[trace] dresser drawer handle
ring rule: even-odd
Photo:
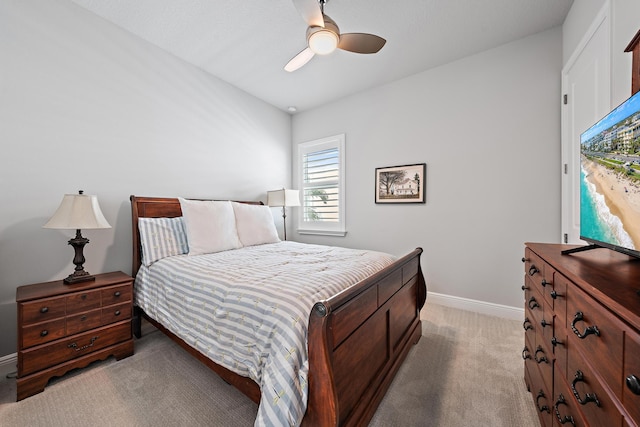
[[[538,346],[534,354],[534,360],[539,364],[544,362],[545,363],[549,363],[548,359],[547,359],[545,354],[544,351],[541,346]],[[542,357],[538,358],[538,356],[537,356],[540,351],[543,354]]]
[[[99,337],[100,336],[96,336],[92,337],[89,344],[79,347],[78,346],[76,342],[74,342],[68,345],[68,348],[74,348],[76,352],[84,350],[93,346],[95,342]]]
[[[40,334],[41,337],[44,337],[48,335],[48,331],[46,330],[42,330]]]
[[[530,354],[529,355],[529,350],[527,346],[525,346],[522,352],[522,356],[523,360],[530,359],[532,358]]]
[[[554,290],[550,292],[550,294],[551,298],[555,300],[559,296],[557,292]]]
[[[45,306],[46,307],[42,307],[40,310],[40,313],[45,314],[43,313],[47,313],[49,310],[49,308]]]
[[[548,286],[546,285],[550,285],[553,283],[546,281],[548,280],[544,279],[541,281],[541,285],[544,287]]]
[[[600,333],[597,326],[588,326],[583,333],[580,333],[575,326],[577,322],[582,321],[584,317],[582,312],[577,312],[575,315],[573,320],[571,324],[571,327],[576,336],[581,339],[585,339],[589,335],[594,334],[599,337]]]
[[[115,297],[120,297],[121,295],[120,291],[116,291],[114,294]]]
[[[82,316],[81,316],[80,320],[82,321],[86,321],[87,317],[88,316],[84,315]]]
[[[558,345],[564,345],[564,343],[557,339],[558,338],[554,336],[551,340],[551,344],[555,347]]]
[[[559,409],[560,404],[561,405],[567,405],[567,404],[563,395],[559,393],[558,399],[555,403],[554,408],[555,406],[555,411],[556,417],[559,423],[562,424],[570,423],[571,425],[575,426],[575,424],[574,420],[572,416],[564,415],[566,416],[561,416]]]
[[[546,397],[543,391],[541,390],[540,390],[537,395],[536,398],[536,405],[540,412],[545,412],[550,413],[550,408],[546,405],[540,406],[539,401],[540,398],[542,398],[546,399]]]
[[[527,316],[524,321],[522,326],[525,331],[528,330],[532,330],[534,329],[531,322]]]
[[[87,294],[82,294],[81,297],[82,300],[86,300],[87,298]]]
[[[541,320],[541,325],[543,328],[548,326],[552,326],[553,324],[549,322],[548,322],[544,319]]]
[[[533,310],[535,308],[540,306],[537,302],[535,298],[535,297],[532,296],[529,300],[528,303],[529,308]]]
[[[571,388],[574,395],[576,399],[581,405],[585,405],[588,403],[592,402],[596,404],[596,406],[600,407],[600,403],[595,393],[586,393],[584,399],[581,398],[578,391],[576,389],[576,383],[580,382],[584,382],[584,376],[581,370],[576,371],[574,380],[572,381]]]
[[[121,314],[120,310],[116,310],[114,314],[115,316],[119,316]]]
[[[533,276],[534,275],[540,271],[535,265],[531,265],[528,272],[529,276]]]
[[[634,374],[630,375],[626,378],[626,384],[629,389],[636,395],[640,395],[640,381]]]

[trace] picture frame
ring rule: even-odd
[[[383,167],[375,168],[375,204],[394,204],[415,203],[426,203],[426,163],[419,163],[417,164]]]

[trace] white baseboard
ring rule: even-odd
[[[13,353],[5,356],[0,357],[0,377],[3,378],[8,374],[17,372],[17,353]]]
[[[458,309],[515,320],[523,320],[524,316],[524,308],[514,307],[453,296],[431,292],[427,292],[427,304],[430,302],[435,304]]]

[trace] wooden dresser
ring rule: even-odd
[[[18,306],[18,362],[17,401],[43,391],[51,377],[61,376],[72,369],[83,367],[94,361],[114,355],[118,360],[133,354],[134,348],[131,329],[133,278],[121,272],[96,275],[96,280],[67,285],[62,280],[17,287],[16,298]]]
[[[584,426],[640,426],[640,260],[606,249],[599,249],[564,255],[562,251],[573,246],[550,244],[527,243],[523,260],[525,267],[524,291],[525,297],[525,317],[524,321],[525,341],[523,352],[525,381],[537,408],[542,427],[567,425]]]

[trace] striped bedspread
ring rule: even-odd
[[[379,252],[286,242],[254,246],[212,254],[194,256],[182,255],[165,258],[147,267],[142,266],[136,278],[135,287],[135,302],[151,317],[215,362],[243,376],[249,377],[259,384],[262,394],[255,426],[296,426],[300,424],[306,410],[308,362],[307,351],[307,332],[309,315],[314,304],[331,296],[384,268],[395,260],[393,256]]]

